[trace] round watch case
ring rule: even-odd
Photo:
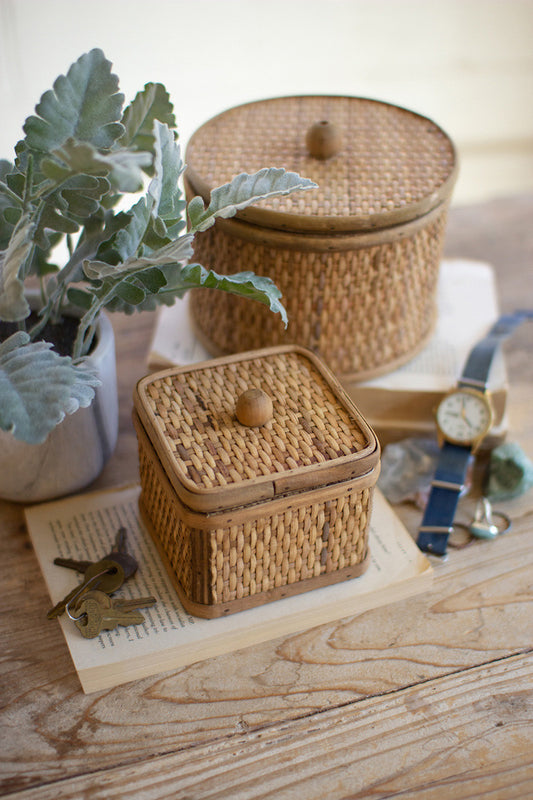
[[[439,434],[445,440],[455,444],[473,448],[481,442],[492,426],[493,422],[493,412],[491,403],[488,395],[480,391],[465,387],[459,387],[448,393],[441,401],[436,410],[436,421]]]

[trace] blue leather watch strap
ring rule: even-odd
[[[469,448],[456,445],[444,441],[439,457],[428,500],[418,535],[417,543],[420,549],[438,555],[445,555],[448,539],[452,529],[456,510],[460,494],[464,486],[471,453]]]
[[[487,383],[491,365],[498,348],[506,338],[508,338],[525,319],[533,317],[533,312],[525,311],[515,311],[517,312],[502,315],[492,327],[487,334],[470,352],[458,385],[473,385],[483,390]]]

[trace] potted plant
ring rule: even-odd
[[[113,332],[105,313],[153,310],[160,304],[171,304],[192,287],[207,287],[232,292],[264,303],[287,320],[278,289],[270,280],[245,272],[225,277],[192,261],[194,235],[262,198],[313,187],[314,183],[284,169],[266,168],[253,175],[243,174],[213,192],[208,207],[199,196],[186,203],[179,181],[184,169],[179,150],[173,107],[163,84],[148,83],[124,110],[118,80],[101,50],[95,49],[81,56],[42,98],[23,128],[25,136],[16,146],[14,163],[0,162],[0,497],[29,501],[70,493],[89,483],[100,471],[117,438]],[[124,202],[129,194],[135,195],[128,208]],[[104,355],[103,372],[97,365]]]

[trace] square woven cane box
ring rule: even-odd
[[[166,562],[185,609],[196,616],[216,617],[320,586],[360,576],[368,563],[368,535],[373,489],[379,475],[380,451],[376,436],[332,374],[313,353],[297,346],[281,346],[207,361],[184,368],[174,368],[145,377],[138,383],[134,398],[134,418],[139,444],[141,485],[140,510]]]

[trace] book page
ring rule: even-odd
[[[161,369],[176,365],[183,366],[206,360],[213,356],[200,343],[195,337],[190,324],[188,294],[183,299],[178,299],[173,306],[162,306],[157,313],[157,320],[147,360],[149,369]]]
[[[81,582],[81,577],[72,571],[52,564],[56,556],[97,560],[110,551],[117,529],[124,525],[128,531],[128,549],[139,561],[139,570],[114,596],[129,598],[154,595],[158,602],[154,607],[141,610],[146,619],[143,624],[102,632],[96,639],[85,639],[65,613],[59,621],[85,692],[105,688],[318,625],[426,590],[430,585],[432,569],[384,497],[376,489],[370,536],[371,564],[361,577],[272,602],[224,617],[208,620],[192,616],[184,610],[156,547],[140,518],[138,506],[140,487],[136,485],[115,490],[82,495],[27,508],[25,512],[28,528],[53,605]],[[42,624],[58,624],[54,619]]]

